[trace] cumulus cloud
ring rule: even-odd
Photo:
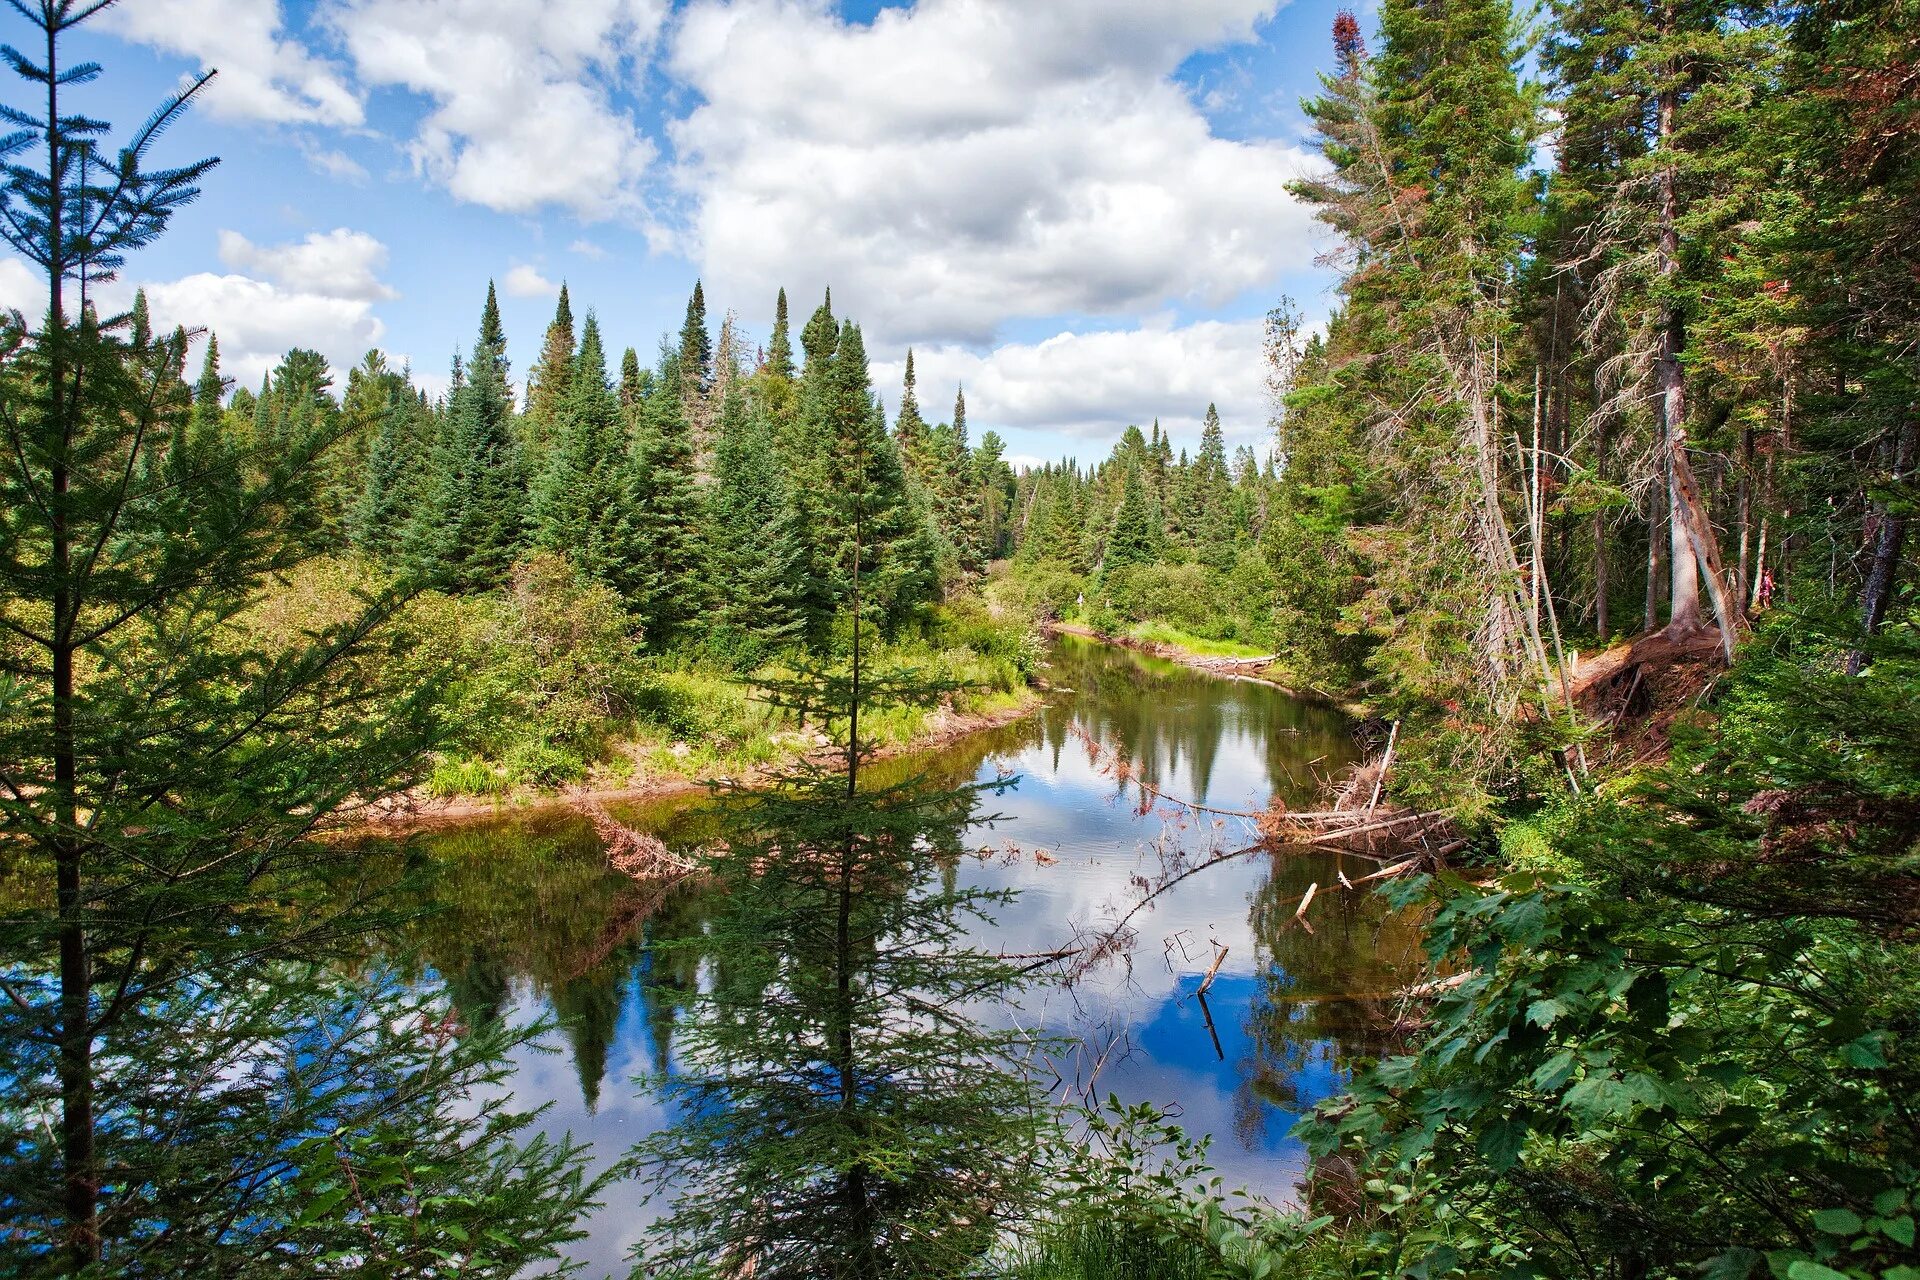
[[[219,337],[223,371],[240,385],[258,386],[263,375],[292,347],[320,350],[335,370],[336,385],[344,385],[344,371],[380,342],[386,330],[368,300],[299,290],[237,274],[197,273],[177,280],[147,283],[145,287],[156,327],[206,327]]]
[[[508,295],[519,297],[551,297],[557,295],[559,288],[558,284],[543,277],[536,268],[525,264],[516,264],[507,273],[502,283]]]
[[[218,69],[220,73],[205,93],[205,108],[220,118],[356,127],[365,121],[361,96],[336,65],[316,55],[284,32],[280,0],[144,0],[107,9],[101,16],[108,28],[125,38],[198,60],[202,70]]]
[[[373,236],[342,227],[323,233],[310,233],[299,243],[274,246],[258,246],[238,232],[223,229],[219,234],[219,254],[224,264],[243,273],[262,276],[294,291],[338,299],[367,302],[397,298],[399,294],[378,278],[389,257],[388,248]]]
[[[1260,320],[1249,320],[1083,333],[1065,332],[1034,344],[1006,343],[983,354],[952,344],[915,348],[916,379],[925,414],[945,418],[955,384],[964,386],[970,423],[980,427],[1019,427],[1096,441],[1100,452],[1129,423],[1145,427],[1154,417],[1186,447],[1196,445],[1207,404],[1217,405],[1229,443],[1258,443],[1269,431]],[[875,362],[873,379],[892,405],[896,400],[904,362]]]
[[[613,87],[650,51],[668,10],[667,0],[329,0],[321,19],[337,33],[365,85],[395,86],[423,96],[433,104],[406,148],[418,170],[462,200],[515,214],[556,206],[590,219],[637,213],[642,206],[640,183],[656,152],[631,115],[614,104]]]
[[[911,10],[884,9],[869,26],[843,22],[826,5],[778,0],[697,0],[683,15],[668,58],[670,72],[702,94],[704,103],[670,127],[678,155],[676,178],[691,200],[690,248],[708,280],[737,297],[767,296],[782,282],[799,298],[830,284],[844,307],[888,339],[985,344],[1012,315],[1132,315],[1178,300],[1217,304],[1311,260],[1308,216],[1284,185],[1312,162],[1296,145],[1218,138],[1171,74],[1194,49],[1247,37],[1274,0],[1053,0],[924,0]]]

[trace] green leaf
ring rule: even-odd
[[[1846,1274],[1807,1259],[1801,1259],[1793,1262],[1788,1269],[1789,1280],[1852,1280]]]
[[[1568,1011],[1568,1004],[1556,998],[1545,998],[1534,1001],[1529,1007],[1526,1014],[1527,1021],[1542,1028],[1549,1027],[1557,1017]]]
[[[1861,1218],[1851,1210],[1841,1208],[1819,1210],[1812,1215],[1816,1227],[1823,1232],[1834,1235],[1852,1236],[1860,1234],[1864,1229],[1864,1224]]]
[[[1476,1143],[1476,1149],[1495,1172],[1504,1172],[1517,1162],[1530,1127],[1526,1119],[1519,1117],[1505,1117],[1495,1122],[1482,1131]]]

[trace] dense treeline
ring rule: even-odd
[[[288,593],[318,615],[334,611],[353,590],[379,581],[431,588],[410,609],[420,648],[470,673],[457,684],[470,730],[445,750],[429,785],[442,794],[570,782],[636,753],[669,771],[761,765],[795,744],[773,741],[790,726],[753,701],[734,678],[840,652],[847,640],[851,478],[840,460],[864,448],[863,617],[881,640],[985,686],[988,698],[1014,693],[1035,659],[1024,616],[998,623],[961,596],[1005,543],[1013,478],[994,434],[971,446],[959,394],[950,421],[931,426],[919,414],[911,355],[896,428],[888,428],[857,325],[833,316],[829,294],[794,339],[782,290],[768,343],[752,350],[731,314],[712,335],[698,283],[678,335],[664,335],[651,368],[629,346],[615,364],[594,314],[577,324],[565,286],[524,387],[517,386],[491,285],[471,353],[454,361],[447,394],[431,398],[376,350],[348,372],[342,389],[319,353],[294,349],[253,389],[228,391],[212,336],[192,387],[165,368],[166,394],[181,404],[180,424],[141,457],[151,472],[233,469],[254,480],[271,475],[318,439],[328,443],[293,495],[287,519],[314,561]],[[158,349],[139,297],[130,320],[135,347]]]
[[[1527,30],[1500,4],[1384,7],[1375,52],[1350,14],[1335,25],[1335,67],[1308,106],[1328,167],[1296,188],[1337,235],[1342,300],[1325,331],[1304,338],[1286,307],[1269,318],[1269,355],[1284,396],[1272,461],[1241,455],[1229,471],[1212,430],[1190,463],[1132,432],[1091,475],[1065,464],[1024,481],[1014,526],[1019,559],[1093,577],[1089,612],[1120,624],[1154,616],[1206,635],[1279,648],[1304,676],[1354,690],[1419,727],[1437,779],[1488,786],[1514,742],[1502,727],[1555,716],[1573,651],[1656,628],[1681,641],[1719,637],[1728,655],[1755,617],[1785,603],[1849,602],[1870,634],[1898,597],[1920,420],[1915,411],[1916,130],[1913,106],[1913,15],[1908,5],[1564,2]],[[1085,584],[1043,580],[1041,590],[1071,602]]]
[[[862,441],[876,460],[870,513],[871,562],[889,565],[887,582],[869,585],[871,620],[893,635],[1002,548],[1013,479],[996,435],[970,445],[961,394],[950,421],[931,426],[919,414],[911,355],[896,428],[890,431],[872,386],[860,327],[833,316],[830,294],[794,339],[782,290],[769,342],[753,353],[731,314],[714,340],[697,283],[680,334],[663,338],[650,368],[628,347],[615,373],[596,317],[577,325],[565,286],[522,395],[516,386],[491,285],[470,356],[454,359],[448,394],[433,400],[375,351],[351,371],[337,400],[327,362],[314,351],[292,350],[255,391],[226,392],[216,338],[208,342],[180,454],[228,452],[262,474],[315,425],[341,441],[312,490],[306,521],[320,548],[358,551],[394,571],[414,573],[460,594],[506,590],[516,564],[541,551],[563,557],[586,578],[612,589],[638,621],[649,650],[697,644],[750,665],[791,645],[828,648],[843,596],[845,530],[832,514],[848,477],[836,462]],[[145,342],[144,302],[136,303],[136,334]]]

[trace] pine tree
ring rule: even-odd
[[[731,643],[752,642],[746,659],[783,648],[799,639],[805,623],[801,605],[806,545],[782,474],[769,422],[749,405],[744,386],[735,384],[722,404],[713,483],[707,499],[707,576],[716,597],[715,630]]]
[[[537,465],[541,454],[560,433],[560,417],[568,398],[576,351],[576,338],[568,288],[564,281],[560,288],[555,315],[547,328],[540,356],[530,372],[525,414],[526,424],[525,438],[529,448],[530,461]]]
[[[440,438],[424,540],[422,567],[455,591],[481,591],[503,586],[526,540],[527,493],[523,457],[512,426],[510,401],[502,377],[506,362],[500,348],[498,309],[490,286],[479,337],[459,385],[449,396],[446,424]]]
[[[533,489],[531,508],[531,542],[536,548],[564,555],[586,574],[611,583],[619,576],[623,546],[621,533],[628,464],[628,433],[608,375],[599,324],[589,311],[578,351],[565,381],[568,389],[556,421],[557,431],[547,463]]]
[[[895,441],[910,476],[922,484],[927,484],[933,470],[933,460],[930,454],[930,433],[918,407],[913,350],[907,350],[902,394],[894,432]]]
[[[1100,572],[1105,576],[1132,565],[1149,564],[1158,558],[1158,541],[1150,498],[1138,462],[1129,459],[1124,465],[1121,502],[1106,544]]]
[[[620,538],[622,553],[615,581],[630,607],[642,621],[649,644],[658,649],[672,643],[703,610],[699,517],[703,503],[695,480],[695,441],[685,415],[682,381],[675,354],[669,352],[641,405],[635,443],[626,471]]]

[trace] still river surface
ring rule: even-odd
[[[1131,947],[1072,981],[1043,982],[999,1014],[1062,1036],[1054,1095],[1067,1103],[1110,1093],[1173,1110],[1189,1133],[1213,1135],[1213,1161],[1228,1183],[1284,1202],[1305,1171],[1305,1152],[1287,1133],[1302,1111],[1342,1088],[1351,1060],[1380,1051],[1392,1019],[1392,993],[1417,964],[1418,934],[1371,895],[1328,890],[1376,865],[1341,854],[1295,851],[1237,858],[1184,880],[1135,917]],[[1015,774],[1017,782],[984,805],[1000,819],[968,842],[981,851],[949,870],[963,884],[1019,892],[973,940],[1008,955],[1050,951],[1114,919],[1175,864],[1251,843],[1246,821],[1168,803],[1168,796],[1221,810],[1258,811],[1274,799],[1309,808],[1357,752],[1343,715],[1259,682],[1228,678],[1073,637],[1059,637],[1049,653],[1052,696],[1036,715],[895,765],[949,784]],[[547,1104],[541,1127],[590,1142],[609,1161],[672,1119],[633,1078],[674,1067],[676,1021],[703,977],[686,950],[655,954],[649,941],[699,931],[704,907],[696,893],[657,904],[606,863],[591,827],[570,813],[544,810],[422,835],[432,911],[406,929],[422,981],[443,983],[464,1014],[557,1019],[554,1032],[516,1055],[508,1087],[518,1105]],[[575,1248],[589,1275],[618,1274],[656,1209],[617,1187]],[[702,797],[619,810],[621,818],[682,844],[700,840]],[[1306,928],[1293,919],[1303,893],[1320,885]],[[1204,1000],[1197,993],[1221,946],[1225,953]]]

